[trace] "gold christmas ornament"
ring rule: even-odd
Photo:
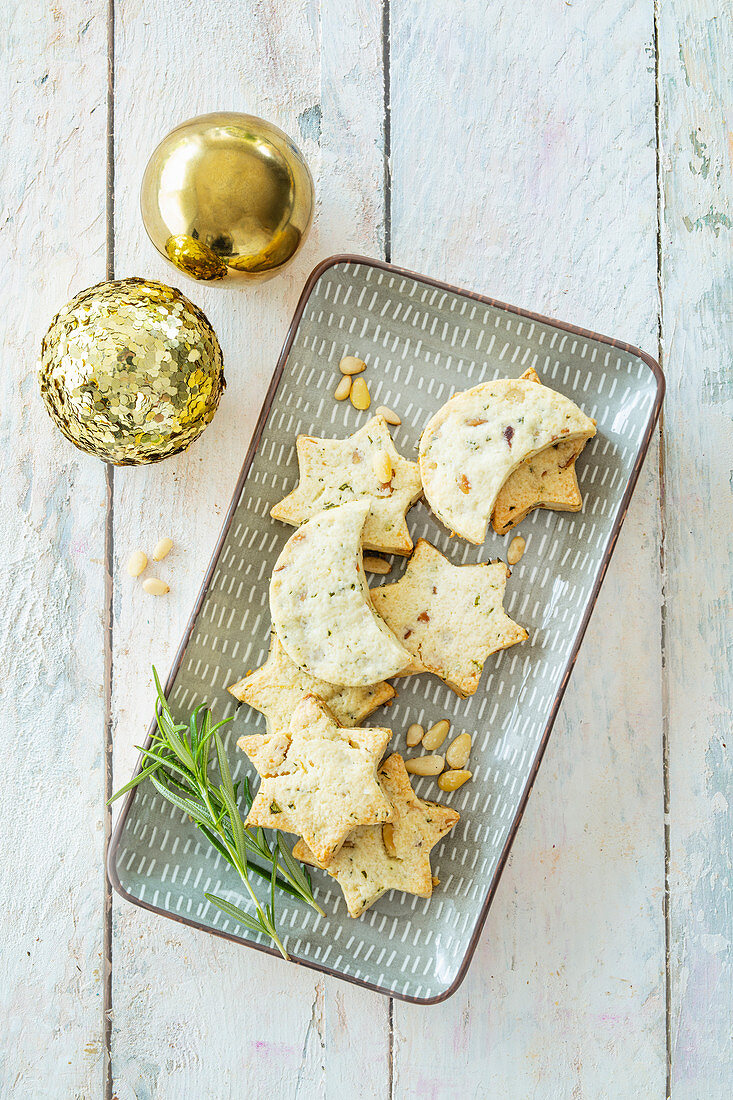
[[[48,412],[64,435],[80,449],[114,465],[135,465],[155,462],[181,451],[196,439],[213,417],[225,386],[220,345],[205,315],[178,290],[156,282],[133,278],[97,284],[74,297],[54,318],[42,342],[39,378],[41,393]]]
[[[141,188],[141,211],[147,233],[160,254],[193,279],[210,282],[263,281],[279,273],[297,252],[309,230],[314,206],[313,180],[301,153],[285,132],[265,120],[246,114],[222,112],[195,117],[175,128],[155,149],[146,167]]]

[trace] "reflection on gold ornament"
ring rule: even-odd
[[[309,229],[315,204],[312,178],[300,151],[287,135],[267,121],[248,115],[222,112],[196,117],[176,127],[157,147],[146,166],[141,191],[141,210],[146,230],[157,250],[180,270],[198,281],[261,281],[279,273],[297,252]]]
[[[202,281],[210,281],[224,278],[227,270],[226,265],[217,255],[214,251],[194,238],[182,234],[169,237],[165,244],[165,253],[169,260],[177,267],[193,278]]]
[[[136,465],[158,461],[185,449],[204,429],[214,415],[225,386],[220,345],[205,315],[179,291],[159,283],[133,278],[95,285],[77,295],[55,316],[43,340],[39,373],[40,390],[47,410],[63,434],[80,449],[115,465]]]

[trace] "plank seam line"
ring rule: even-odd
[[[104,802],[103,965],[102,1030],[103,1038],[103,1100],[112,1100],[113,1088],[111,1057],[112,1015],[112,890],[106,871],[108,850],[111,838],[112,812],[108,802],[113,792],[112,719],[114,556],[114,467],[107,463],[105,470],[106,505],[104,547],[105,576],[104,639]],[[114,0],[107,0],[107,80],[106,99],[107,119],[106,142],[106,194],[105,198],[106,280],[114,279],[115,256],[114,239],[114,59],[115,14]]]
[[[393,1100],[394,1092],[394,999],[390,996],[388,1004],[388,1096],[389,1100]]]
[[[659,445],[658,471],[660,532],[659,560],[661,584],[660,631],[661,671],[662,766],[663,794],[664,878],[663,906],[665,961],[665,1052],[666,1070],[665,1093],[667,1100],[671,1099],[672,1067],[671,971],[670,859],[671,851],[670,822],[668,673],[666,659],[666,532],[664,407],[661,408],[658,423]],[[664,330],[663,257],[662,234],[664,211],[661,153],[661,103],[659,38],[660,0],[654,0],[653,25],[655,84],[655,134],[656,154],[655,158],[657,213],[658,362],[664,371],[663,338]]]
[[[390,0],[383,0],[382,13],[382,58],[383,74],[384,148],[383,152],[384,168],[384,258],[389,263],[392,257],[392,183],[391,150],[391,17]],[[394,1000],[390,996],[388,1003],[388,1100],[393,1100],[394,1085]]]
[[[392,262],[392,178],[391,155],[391,19],[390,0],[383,0],[382,17],[382,43],[384,128],[384,148],[383,152],[384,168],[384,257],[387,262]]]

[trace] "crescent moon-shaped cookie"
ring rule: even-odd
[[[437,518],[455,533],[475,544],[483,544],[487,525],[502,485],[520,463],[555,442],[590,438],[596,433],[595,423],[569,398],[530,379],[498,379],[454,395],[429,421],[420,439],[419,462],[425,496]]]
[[[324,681],[343,686],[364,686],[373,684],[399,673],[412,659],[373,608],[362,563],[361,536],[370,508],[369,501],[353,501],[322,512],[310,519],[291,536],[277,560],[270,585],[270,605],[273,625],[285,651],[299,668]]]

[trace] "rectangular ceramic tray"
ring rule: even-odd
[[[292,529],[270,519],[269,510],[297,482],[296,434],[346,437],[370,416],[333,399],[339,361],[346,352],[366,359],[373,408],[382,403],[400,412],[403,424],[393,432],[398,451],[414,458],[419,434],[431,415],[455,392],[496,377],[517,376],[533,365],[545,383],[575,399],[599,425],[577,464],[584,507],[577,515],[538,510],[521,524],[527,550],[507,585],[506,611],[530,631],[530,641],[488,658],[477,694],[463,701],[429,674],[398,681],[398,699],[368,720],[394,729],[391,749],[404,752],[407,725],[450,716],[453,736],[464,729],[473,734],[472,780],[454,794],[442,796],[433,778],[417,779],[416,792],[429,799],[441,797],[461,813],[460,825],[433,851],[433,871],[441,881],[431,900],[389,892],[358,920],[348,917],[339,888],[324,872],[313,872],[324,917],[286,895],[279,896],[280,920],[293,961],[405,1000],[433,1004],[454,992],[466,972],[527,800],[657,419],[665,385],[657,363],[636,348],[369,259],[338,255],[319,264],[306,284],[283,348],[227,517],[166,689],[175,716],[185,719],[195,706],[206,701],[220,719],[238,707],[226,688],[265,660],[269,641],[268,583],[274,561]],[[110,848],[109,875],[116,890],[129,901],[204,930],[274,954],[266,942],[205,902],[205,889],[248,907],[235,875],[182,814],[145,784],[129,793]],[[421,502],[407,515],[414,540],[423,535],[458,564],[506,556],[509,537],[490,534],[481,549],[451,538]],[[243,731],[264,731],[264,718],[243,704],[224,731],[236,778],[251,766],[235,745]],[[396,558],[388,582],[400,576],[405,560]]]

